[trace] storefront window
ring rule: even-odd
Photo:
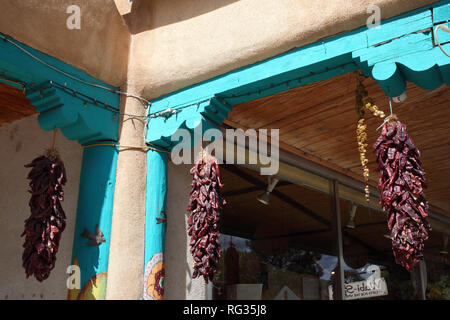
[[[256,199],[264,190],[238,193],[234,189],[251,190],[253,189],[237,176],[224,173],[223,181],[230,187],[224,191],[232,195],[227,197],[227,205],[223,213],[220,227],[222,254],[220,261],[220,267],[213,282],[213,299],[300,300],[328,300],[331,275],[337,264],[337,259],[333,254],[333,232],[331,228],[331,199],[329,195],[293,184],[280,183],[270,195],[268,204],[263,204]],[[259,178],[257,173],[246,170],[245,172]]]
[[[343,251],[346,265],[345,278],[347,299],[397,300],[414,300],[421,299],[419,286],[420,276],[417,269],[410,273],[395,262],[388,233],[387,224],[385,216],[382,212],[371,210],[366,207],[357,206],[353,219],[351,217],[352,203],[341,199],[342,229],[344,246]],[[353,224],[348,222],[353,220]]]
[[[329,194],[287,182],[280,183],[271,194],[269,204],[263,204],[257,200],[262,191],[252,185],[254,178],[241,179],[234,169],[232,173],[225,171],[223,180],[229,186],[225,193],[228,203],[223,213],[220,226],[222,254],[219,268],[212,285],[212,299],[315,300],[326,300],[341,299],[338,290],[338,240],[333,228],[332,198]],[[450,264],[442,246],[442,234],[432,231],[425,247],[425,263],[410,272],[395,262],[384,213],[340,198],[339,205],[341,225],[344,280],[343,300],[369,299],[385,300],[450,299]],[[257,173],[243,168],[240,173],[262,180]]]
[[[446,236],[436,232],[432,232],[430,236],[437,240],[435,241],[437,245],[431,246],[425,255],[426,277],[427,286],[426,289],[426,298],[430,300],[450,300],[450,260],[448,254],[448,249],[447,247],[448,243],[445,239]]]
[[[221,234],[223,253],[220,263],[220,270],[217,274],[214,281],[214,299],[251,299],[274,300],[328,300],[330,278],[338,258],[316,252],[292,247],[277,251],[267,251],[255,241],[225,234]]]

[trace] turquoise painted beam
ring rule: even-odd
[[[45,130],[60,129],[66,138],[77,141],[84,146],[99,142],[108,143],[118,140],[119,97],[114,88],[67,64],[5,36],[0,33],[0,78],[15,81],[24,86],[26,96],[39,114],[38,121],[41,128]],[[72,257],[72,264],[80,266],[81,288],[69,290],[68,299],[105,299],[114,190],[118,149],[111,146],[93,146],[84,149],[80,181],[77,212],[75,226]],[[96,246],[88,245],[89,240],[81,236],[85,229],[91,234],[95,234],[96,225],[102,231],[105,241]]]
[[[118,130],[119,94],[112,92],[117,89],[91,76],[84,72],[61,61],[45,54],[0,33],[0,78],[16,81],[24,85],[26,95],[39,113],[38,121],[41,127],[45,130],[61,129],[62,133],[70,140],[77,140],[81,144],[87,144],[101,140],[118,141]],[[82,80],[77,82],[73,77]],[[104,108],[104,104],[112,108]],[[94,85],[102,86],[106,89],[101,88]],[[58,72],[54,68],[63,71]]]
[[[169,149],[178,141],[172,141],[171,136],[179,129],[185,129],[192,133],[201,129],[201,134],[211,128],[215,128],[222,123],[232,109],[229,104],[216,97],[209,97],[209,98],[201,100],[194,104],[183,105],[183,111],[178,114],[167,119],[161,117],[152,119],[149,121],[153,127],[163,128],[163,131],[149,130],[147,132],[146,140],[161,147]],[[196,143],[196,138],[191,138],[192,146]]]
[[[433,6],[433,21],[436,25],[437,24],[450,21],[450,2],[448,1],[440,1]]]
[[[118,137],[118,107],[115,112],[108,109],[90,99],[85,98],[80,95],[75,95],[69,90],[59,86],[52,85],[52,82],[48,81],[27,90],[26,95],[39,114],[38,121],[42,129],[47,130],[51,130],[59,128],[66,138],[70,140],[78,140],[79,144],[86,145],[98,141],[110,140],[111,141],[117,141]],[[118,96],[113,105],[118,105]],[[101,98],[97,97],[99,102]]]
[[[436,88],[444,83],[450,86],[450,58],[446,57],[437,46],[425,52],[418,52],[398,58],[396,62],[389,60],[375,64],[372,71],[372,75],[377,81],[388,96],[399,96],[406,88],[406,80],[415,83],[424,89],[431,90]],[[445,50],[450,50],[450,43],[443,46]]]
[[[146,200],[145,237],[145,254],[143,296],[143,300],[162,300],[164,297],[164,280],[165,276],[164,257],[166,226],[167,177],[168,153],[148,150],[147,155],[147,177]]]
[[[436,23],[450,20],[450,12],[447,1],[439,1],[432,4],[404,14],[382,21],[379,28],[369,29],[365,27],[299,48],[263,61],[230,72],[155,99],[149,111],[151,115],[169,108],[178,109],[178,113],[168,118],[153,118],[149,120],[146,141],[170,149],[174,144],[169,137],[179,128],[186,128],[193,131],[204,117],[212,120],[217,124],[221,124],[234,105],[271,95],[313,82],[326,80],[332,77],[358,70],[375,79],[387,96],[394,97],[399,95],[405,90],[408,80],[425,89],[433,89],[443,84],[450,84],[450,59],[442,53],[433,40],[433,29]],[[443,43],[444,50],[450,52],[450,43]],[[215,102],[221,106],[218,110]]]
[[[446,3],[439,6],[436,6],[433,10],[433,23],[435,27],[441,24],[446,26],[450,28],[450,3]],[[441,29],[437,29],[437,37],[441,45],[445,44],[449,42],[450,42],[450,33],[445,32]],[[450,54],[447,49],[446,51],[449,55]]]
[[[109,252],[112,218],[118,148],[111,146],[93,146],[84,148],[79,188],[78,202],[72,256],[72,264],[79,266],[81,273],[81,290],[73,289],[69,290],[68,299],[73,300],[100,300],[105,299]],[[97,246],[88,244],[90,240],[82,236],[85,229],[91,234],[95,234],[95,229],[97,225],[103,234],[105,241]]]
[[[432,25],[432,10],[428,8],[424,8],[416,10],[404,14],[398,17],[394,17],[389,19],[383,20],[378,28],[371,28],[364,31],[367,37],[367,42],[369,47],[375,45],[397,38],[400,38],[406,35],[414,33],[420,30],[424,30],[428,28]]]
[[[437,31],[437,39],[441,45],[450,42],[450,33],[446,32],[439,28]],[[442,25],[446,26],[450,28],[450,22],[445,22],[443,23],[435,24],[435,28],[438,25]]]

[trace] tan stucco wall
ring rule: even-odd
[[[135,0],[131,3],[127,0],[26,0],[22,1],[2,0],[0,14],[0,31],[34,48],[64,61],[114,86],[122,86],[127,82],[137,89],[132,93],[141,94],[148,98],[155,98],[161,95],[210,78],[336,34],[364,26],[369,15],[366,11],[369,5],[379,5],[382,18],[388,18],[436,1],[430,0],[250,0]],[[66,25],[69,15],[66,10],[69,5],[78,5],[81,10],[81,30],[69,30]],[[128,53],[136,61],[127,73]],[[134,45],[130,50],[131,35]]]
[[[2,0],[0,6],[0,31],[25,44],[76,67],[109,84],[119,86],[125,83],[126,77],[130,35],[127,27],[117,9],[113,0],[72,0],[68,1],[54,0],[25,0],[21,1],[11,0]],[[76,5],[80,7],[81,18],[80,29],[68,29],[66,23],[71,14],[66,12],[67,6]]]
[[[267,0],[170,0],[134,0],[131,12],[126,15],[133,37],[132,58],[138,61],[128,73],[133,75],[128,81],[141,89],[146,98],[154,98],[164,94],[256,62],[333,35],[365,25],[368,17],[367,8],[371,4],[380,6],[382,18],[388,18],[436,1],[430,0]]]
[[[69,141],[58,131],[56,145],[65,164],[68,181],[63,189],[65,197],[62,205],[67,217],[66,228],[63,232],[57,257],[56,265],[48,279],[41,283],[37,281],[34,277],[26,279],[25,271],[22,265],[22,258],[24,237],[20,237],[24,229],[24,221],[30,216],[30,210],[28,204],[30,197],[27,176],[30,169],[23,166],[40,155],[52,144],[52,133],[43,130],[39,127],[36,116],[29,116],[13,123],[0,127],[0,144],[2,148],[0,155],[0,274],[0,299],[66,299],[67,293],[66,281],[68,276],[65,272],[71,261],[78,193],[83,148],[75,141]]]

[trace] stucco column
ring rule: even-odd
[[[116,182],[111,233],[107,287],[106,292],[106,299],[141,299],[143,290],[144,250],[145,207],[146,187],[146,150],[120,148],[117,165]],[[145,123],[138,119],[121,116],[119,127],[119,145],[144,146],[144,131]],[[120,109],[122,113],[145,116],[146,111],[141,101],[135,98],[122,96]],[[137,92],[130,87],[121,89],[130,92]]]

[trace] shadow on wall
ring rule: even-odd
[[[145,0],[134,0],[132,6],[131,11],[123,16],[130,30],[131,34],[137,34],[141,32],[157,28],[193,18],[231,4],[240,0],[198,0],[194,1],[178,0],[155,0],[151,1]],[[155,8],[157,8],[158,16],[152,14],[156,12]]]
[[[56,259],[55,267],[44,282],[38,282],[34,277],[26,278],[22,260],[24,237],[20,237],[24,229],[24,222],[30,215],[30,209],[28,203],[30,199],[28,176],[30,169],[23,166],[45,152],[52,142],[52,132],[44,131],[38,126],[37,115],[33,115],[0,127],[0,142],[2,146],[2,152],[0,152],[0,191],[0,239],[2,244],[0,248],[0,299],[65,299],[67,295],[66,281],[68,277],[66,270],[71,263],[72,243],[73,243],[79,181],[83,148],[75,141],[68,141],[59,131],[56,138],[56,146],[60,153],[65,165],[67,173],[67,182],[64,188],[64,199],[62,205],[66,215],[66,228],[62,234]]]
[[[188,248],[188,243],[186,227],[187,219],[186,207],[187,207],[191,181],[189,173],[190,166],[186,165],[175,165],[169,161],[168,170],[168,183],[167,206],[167,224],[165,250],[165,266],[166,270],[165,289],[165,299],[187,299],[187,295],[191,288],[191,280],[188,278],[190,275],[187,256]]]

